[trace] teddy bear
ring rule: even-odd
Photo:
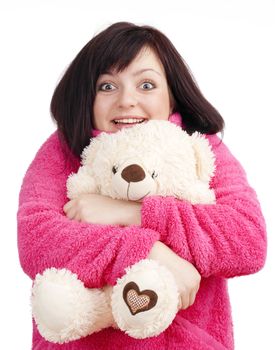
[[[80,194],[97,193],[117,199],[141,201],[147,196],[173,196],[180,200],[186,200],[194,204],[215,204],[215,193],[209,186],[215,170],[215,158],[208,141],[204,136],[197,132],[190,135],[180,127],[169,121],[159,120],[151,120],[111,134],[102,132],[99,136],[92,138],[90,143],[84,150],[81,156],[81,165],[77,173],[70,175],[67,181],[67,195],[69,199],[77,198]],[[144,259],[127,268],[124,275],[118,279],[113,288],[91,289],[86,288],[76,275],[68,270],[51,268],[36,276],[32,291],[32,305],[33,317],[42,336],[49,341],[62,344],[62,343],[78,339],[98,331],[107,326],[117,327],[132,337],[140,339],[159,335],[171,324],[178,311],[179,294],[174,277],[166,267],[150,259]]]

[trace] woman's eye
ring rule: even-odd
[[[141,83],[143,84],[141,85],[144,90],[150,90],[154,88],[155,87],[153,83],[149,82],[143,82],[145,83]]]
[[[99,86],[99,90],[104,91],[110,91],[114,90],[114,86],[110,83],[104,83]]]

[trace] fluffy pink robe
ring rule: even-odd
[[[78,159],[73,156],[66,147],[61,146],[56,131],[42,146],[26,173],[21,190],[18,217],[18,242],[20,261],[24,270],[32,279],[47,267],[66,268],[77,274],[87,287],[101,287],[107,284],[115,284],[117,278],[123,275],[125,268],[147,257],[155,241],[160,240],[172,248],[175,252],[195,265],[202,276],[201,286],[194,305],[184,311],[180,311],[171,326],[163,333],[157,337],[140,340],[132,339],[119,330],[109,328],[80,340],[61,345],[50,343],[42,339],[34,324],[33,343],[32,350],[50,350],[61,349],[72,350],[151,349],[222,350],[234,348],[231,313],[227,289],[227,278],[256,272],[263,266],[266,254],[266,235],[265,224],[255,192],[249,185],[244,171],[239,163],[216,135],[207,136],[216,156],[216,172],[211,184],[215,191],[217,201],[216,205],[192,205],[185,201],[180,201],[170,197],[149,197],[144,200],[142,206],[142,225],[126,227],[95,225],[77,222],[67,219],[62,208],[67,201],[66,194],[66,181],[69,174],[77,171],[80,164]]]

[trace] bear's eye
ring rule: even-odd
[[[154,180],[158,175],[156,172],[157,171],[153,171],[152,175],[151,175]]]
[[[116,174],[118,170],[118,167],[117,166],[113,166],[112,169],[113,174]]]

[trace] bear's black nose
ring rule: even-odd
[[[122,173],[121,174],[122,178],[129,183],[132,182],[137,182],[142,181],[145,177],[146,176],[144,170],[140,166],[136,164],[132,164],[123,169]]]

